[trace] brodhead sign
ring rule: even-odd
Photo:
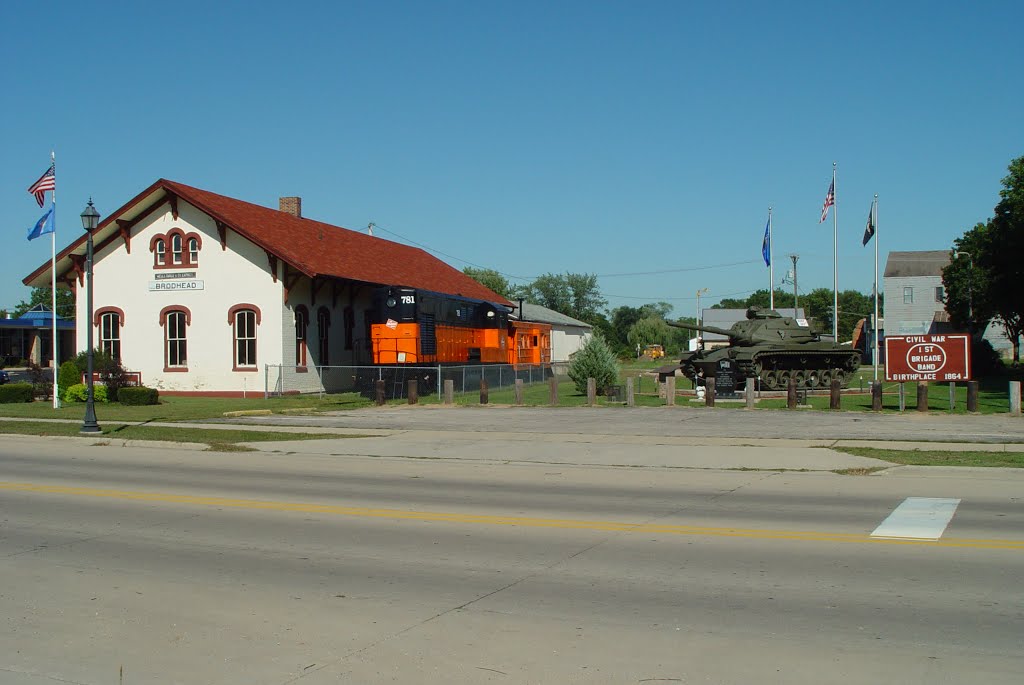
[[[948,334],[944,335],[922,335],[885,338],[885,376],[887,381],[934,381],[953,382],[970,380],[970,336],[966,334]]]

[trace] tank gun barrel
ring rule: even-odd
[[[666,321],[669,326],[700,332],[712,333],[726,336],[732,340],[737,341],[749,339],[748,337],[729,329],[724,329],[712,326],[672,322]]]

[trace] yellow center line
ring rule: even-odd
[[[527,517],[419,511],[295,502],[283,502],[191,495],[7,482],[0,481],[0,490],[113,499],[285,512],[316,513],[368,518],[382,518],[414,521],[516,526],[523,527],[698,536],[895,545],[916,545],[1024,551],[1024,540],[982,539],[961,539],[951,538],[934,540],[872,538],[868,533],[856,534],[698,526]]]

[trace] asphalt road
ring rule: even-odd
[[[266,453],[217,453],[93,446],[5,437],[0,445],[0,681],[6,685],[144,683],[604,683],[672,682],[695,683],[1016,683],[1024,669],[1021,573],[1024,568],[1023,477],[1006,470],[897,469],[864,478],[817,472],[731,471]],[[961,500],[938,540],[883,540],[870,535],[908,496]]]

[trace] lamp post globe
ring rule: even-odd
[[[94,361],[93,352],[93,334],[92,330],[93,308],[93,233],[97,227],[100,215],[94,207],[91,197],[87,206],[81,215],[83,229],[87,232],[86,249],[86,262],[87,318],[83,323],[86,329],[87,337],[87,374],[86,381],[87,391],[86,412],[80,432],[89,434],[100,433],[101,429],[97,422],[95,411],[94,398],[93,365]]]

